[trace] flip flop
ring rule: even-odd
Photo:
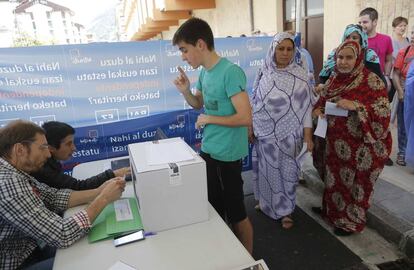
[[[284,217],[283,217],[281,221],[282,225],[282,228],[287,229],[289,229],[293,227],[294,222],[291,216],[289,215]]]

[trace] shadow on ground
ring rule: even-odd
[[[264,259],[269,269],[282,270],[332,270],[355,269],[368,269],[366,268],[352,268],[355,267],[362,267],[361,259],[345,246],[335,237],[327,231],[299,208],[297,207],[293,215],[295,223],[291,229],[287,230],[282,229],[280,223],[269,218],[261,212],[254,210],[255,201],[253,194],[245,197],[246,206],[248,215],[254,227],[254,253],[253,255],[255,259]]]

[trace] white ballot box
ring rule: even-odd
[[[147,231],[157,232],[208,220],[208,209],[207,186],[206,168],[205,161],[189,146],[180,138],[172,138],[157,141],[153,141],[131,144],[128,147],[134,187],[144,228]]]

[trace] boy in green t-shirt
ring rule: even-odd
[[[196,109],[204,108],[204,114],[200,114],[196,123],[197,128],[204,126],[202,145],[200,154],[206,162],[207,170],[208,194],[209,201],[223,219],[227,218],[231,224],[235,234],[250,253],[252,253],[253,245],[253,228],[246,214],[244,203],[243,182],[241,176],[242,160],[248,153],[248,144],[247,127],[251,125],[252,118],[248,95],[246,91],[246,78],[242,68],[219,56],[214,49],[214,38],[210,27],[205,21],[193,17],[180,26],[173,38],[173,45],[177,45],[182,54],[182,59],[194,68],[203,67],[198,80],[195,95],[190,91],[190,82],[184,71],[179,67],[179,75],[174,82],[177,88],[183,95],[189,105]]]

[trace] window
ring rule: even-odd
[[[307,0],[306,11],[306,16],[310,16],[323,14],[324,6],[323,0]]]
[[[286,21],[290,21],[295,20],[296,5],[295,0],[285,0],[285,19]]]
[[[296,17],[296,0],[285,0],[285,21],[295,21]],[[301,7],[301,16],[304,17],[305,17],[305,11],[304,7],[306,3],[306,0],[302,0]]]

